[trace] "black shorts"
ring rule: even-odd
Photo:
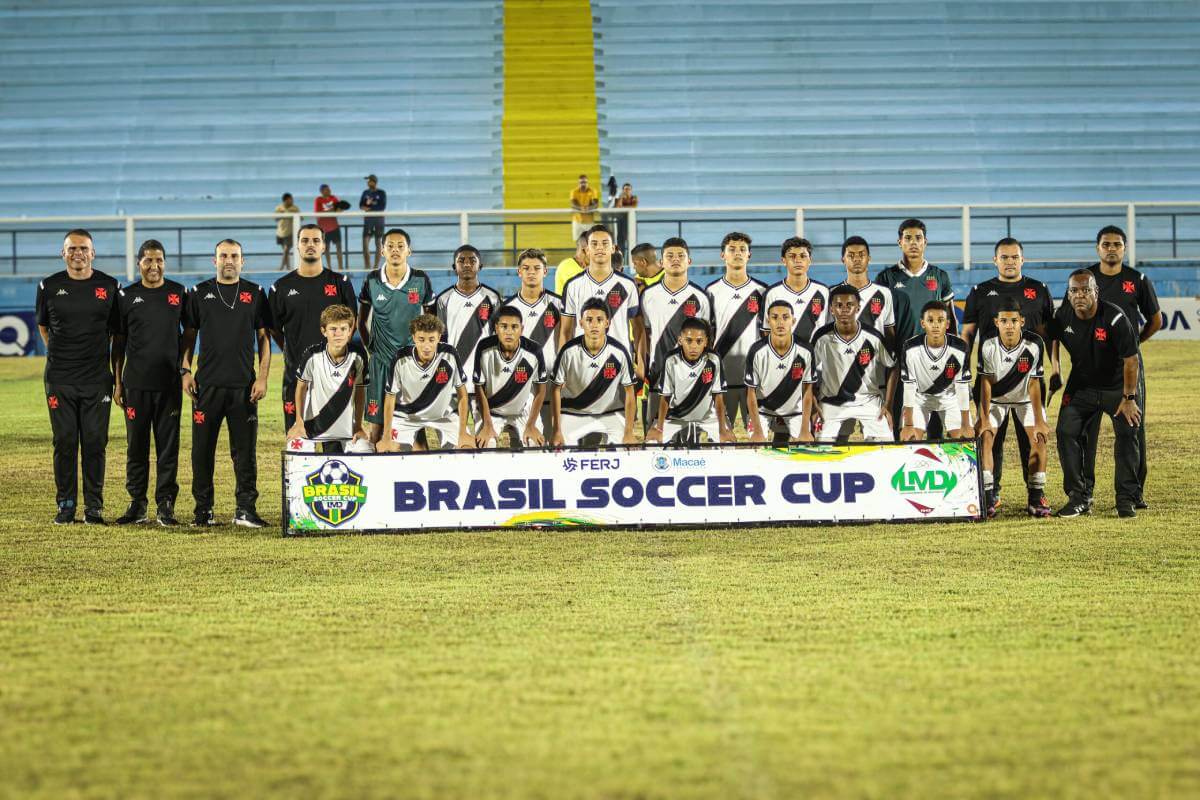
[[[384,220],[380,217],[364,218],[362,234],[365,237],[369,236],[382,237],[384,232]]]
[[[341,227],[328,231],[324,231],[324,240],[327,245],[332,244],[341,244]]]

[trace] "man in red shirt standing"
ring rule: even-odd
[[[340,227],[336,217],[317,217],[317,223],[323,232],[326,246],[325,254],[326,268],[334,269],[330,262],[332,249],[336,246],[337,258],[337,271],[343,271],[345,266],[343,253]],[[320,194],[315,200],[314,208],[315,212],[322,213],[335,212],[344,210],[338,197],[333,195],[328,184],[322,184],[319,189]]]

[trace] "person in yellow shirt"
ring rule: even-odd
[[[586,230],[577,235],[576,240],[577,246],[574,256],[562,260],[557,266],[555,272],[555,293],[562,296],[567,281],[584,271],[588,267],[587,246],[588,235]]]
[[[572,219],[572,237],[578,239],[581,233],[594,224],[595,211],[599,206],[599,193],[589,185],[587,174],[580,174],[579,179],[579,185],[570,193],[570,203],[574,213]]]

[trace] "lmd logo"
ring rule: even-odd
[[[923,457],[917,466],[907,463],[900,467],[891,477],[891,487],[922,514],[930,514],[935,508],[930,504],[949,495],[957,485],[958,479],[955,473],[943,468],[945,463],[928,448],[919,448],[914,454]],[[918,496],[926,502],[919,502],[911,496]]]

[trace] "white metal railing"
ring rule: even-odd
[[[815,213],[843,213],[846,220],[864,212],[895,211],[897,220],[929,211],[955,211],[960,219],[962,268],[970,270],[972,262],[972,226],[972,211],[1011,210],[1014,217],[1038,218],[1037,211],[1066,210],[1096,211],[1107,209],[1123,211],[1127,238],[1127,259],[1130,264],[1136,264],[1138,209],[1179,208],[1181,216],[1200,217],[1200,201],[1154,201],[1150,202],[1058,202],[947,204],[898,204],[676,207],[601,208],[592,213],[610,216],[626,215],[627,242],[637,242],[638,217],[666,217],[652,221],[702,224],[708,215],[746,215],[748,223],[753,224],[752,215],[771,213],[788,214],[796,236],[804,236],[806,225]],[[76,227],[96,223],[118,223],[124,227],[124,258],[127,278],[133,280],[137,273],[136,260],[138,223],[175,221],[182,222],[209,221],[279,221],[283,215],[268,212],[248,213],[162,214],[22,217],[0,218],[0,235],[7,226],[13,235],[13,271],[16,272],[16,237],[20,226],[48,224]],[[304,220],[325,217],[344,219],[376,217],[411,220],[430,219],[457,220],[458,238],[463,245],[470,241],[472,222],[498,218],[557,217],[568,220],[573,210],[550,207],[546,209],[498,209],[367,212],[357,211],[292,213],[293,267],[297,258],[299,229]]]

